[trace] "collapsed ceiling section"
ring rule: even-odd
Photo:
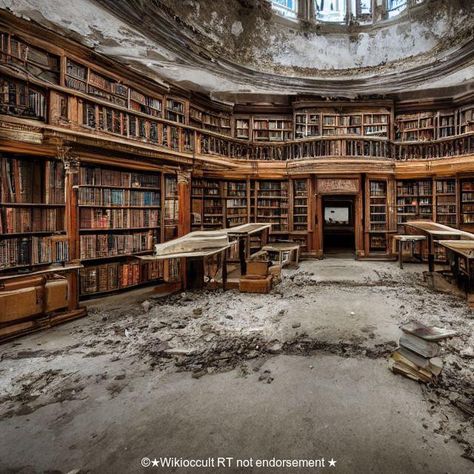
[[[312,94],[325,96],[392,95],[437,88],[456,87],[466,91],[473,87],[474,67],[474,2],[467,0],[427,0],[408,14],[394,20],[367,27],[344,27],[306,22],[284,21],[275,14],[267,0],[229,0],[217,2],[212,0],[131,0],[118,2],[114,0],[0,0],[0,7],[75,39],[101,53],[123,63],[157,81],[170,81],[186,89],[204,93],[221,100],[238,101],[247,94]]]

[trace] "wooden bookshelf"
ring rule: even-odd
[[[25,82],[16,80],[5,76],[0,75],[0,114],[7,114],[19,117],[44,121],[46,120],[47,112],[46,108],[47,106],[46,93],[41,89]]]
[[[397,203],[397,222],[399,226],[410,220],[417,220],[422,219],[429,220],[433,220],[433,183],[430,178],[429,180],[405,180],[397,181],[396,185]]]
[[[293,189],[293,231],[300,232],[298,231],[307,232],[308,226],[308,179],[296,179],[292,181]]]
[[[462,134],[474,131],[474,105],[464,107],[460,108],[458,112],[458,134]]]
[[[226,199],[226,227],[232,227],[249,222],[248,205],[248,194],[247,181],[225,181]]]
[[[437,179],[435,182],[436,216],[436,222],[453,227],[457,227],[458,223],[457,214],[457,186],[456,179]]]
[[[373,136],[387,138],[390,136],[390,114],[386,112],[351,111],[348,108],[343,114],[335,111],[330,112],[328,108],[316,109],[303,109],[294,114],[295,138],[297,139],[320,136]]]
[[[456,135],[456,118],[454,112],[439,112],[437,115],[437,138],[444,138]]]
[[[235,124],[234,128],[235,132],[234,134],[236,138],[238,138],[248,140],[250,137],[250,119],[235,119]]]
[[[363,135],[366,136],[375,137],[390,138],[390,114],[386,113],[363,113]]]
[[[65,226],[64,168],[59,160],[37,158],[31,159],[4,157],[0,155],[0,236],[0,271],[6,271],[18,268],[30,268],[39,265],[47,265],[67,262],[69,258],[69,248]]]
[[[280,141],[291,140],[293,128],[292,120],[284,117],[278,118],[265,118],[255,117],[253,120],[253,141]]]
[[[295,135],[295,139],[300,139],[310,137],[321,136],[321,114],[317,112],[301,112],[299,113],[295,113],[294,118],[295,129],[294,131]]]
[[[192,179],[192,226],[193,230],[203,229],[205,230],[220,229],[225,227],[225,207],[224,182],[212,179]]]
[[[168,120],[180,123],[186,123],[186,105],[184,101],[179,99],[171,98],[167,98],[166,102],[165,117]]]
[[[460,201],[461,205],[460,212],[460,221],[461,225],[467,226],[470,228],[474,227],[474,178],[464,178],[460,180]]]
[[[162,200],[162,175],[158,173],[147,173],[123,170],[99,166],[81,166],[79,175],[78,201],[80,257],[85,266],[80,272],[80,296],[105,293],[145,283],[162,278],[163,274],[156,265],[149,263],[145,265],[132,257],[152,252],[155,244],[161,241],[162,220],[161,216]]]
[[[289,234],[289,182],[285,180],[260,180],[255,182],[255,205],[254,218],[256,222],[267,223],[272,224],[271,233],[275,235],[278,233]]]
[[[163,238],[165,242],[178,236],[179,203],[177,185],[177,177],[174,175],[165,175],[163,183],[164,189],[164,229]]]
[[[402,141],[428,141],[436,139],[435,115],[434,113],[428,112],[429,113],[404,114],[397,116],[396,121],[398,127],[397,138]]]
[[[367,225],[368,237],[368,249],[369,253],[377,253],[381,252],[386,253],[388,240],[387,233],[389,229],[388,216],[388,184],[386,180],[378,179],[370,179],[368,183],[367,194],[367,199],[369,208]]]
[[[41,80],[55,84],[59,84],[60,70],[60,58],[56,55],[28,43],[26,43],[21,39],[12,34],[0,32],[0,63],[13,66],[27,71],[31,75]]]

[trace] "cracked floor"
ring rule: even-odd
[[[3,345],[0,360],[0,472],[30,473],[41,472],[142,472],[141,457],[173,456],[189,458],[232,456],[236,458],[337,459],[336,472],[394,472],[467,473],[473,471],[474,421],[458,406],[474,402],[474,315],[462,299],[429,290],[423,279],[423,265],[408,265],[401,271],[395,263],[367,262],[333,258],[303,262],[298,270],[285,270],[283,280],[269,295],[252,295],[221,291],[190,293],[159,297],[146,289],[90,302],[89,317]],[[458,330],[459,336],[443,343],[444,370],[437,386],[424,386],[389,372],[386,358],[397,345],[400,325],[413,319]],[[232,468],[225,472],[243,472]]]

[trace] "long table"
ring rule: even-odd
[[[467,232],[463,231],[441,224],[430,221],[409,221],[404,224],[406,229],[411,227],[423,235],[427,236],[428,248],[428,267],[430,272],[434,271],[435,267],[434,263],[435,261],[434,244],[442,242],[444,240],[462,239],[469,240],[474,240],[474,235]]]
[[[459,283],[468,282],[464,289],[469,293],[473,291],[474,275],[474,240],[447,240],[445,241],[440,241],[439,245],[443,246],[446,250],[448,255],[448,260],[454,275]]]

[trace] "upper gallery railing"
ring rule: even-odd
[[[398,142],[379,137],[353,136],[336,136],[294,140],[285,142],[251,142],[221,135],[216,133],[138,112],[76,92],[40,88],[34,84],[0,75],[0,113],[25,118],[37,120],[66,129],[87,130],[92,134],[112,137],[117,136],[136,142],[154,145],[164,150],[191,155],[201,155],[243,160],[303,160],[323,158],[408,160],[431,159],[474,154],[474,132],[425,142]],[[48,104],[57,104],[57,110],[48,117]],[[79,117],[73,122],[69,117]]]

